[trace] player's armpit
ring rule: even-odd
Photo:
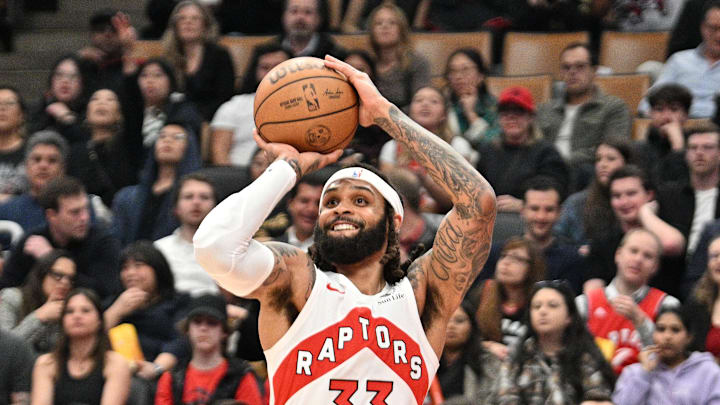
[[[259,288],[257,288],[249,297],[259,299],[262,303],[266,303],[275,308],[280,309],[290,304],[294,304],[299,312],[307,300],[314,284],[315,276],[315,270],[311,258],[302,250],[289,244],[278,242],[268,242],[264,244],[273,252],[274,262],[272,271]]]

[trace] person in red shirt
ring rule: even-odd
[[[191,303],[187,318],[180,324],[192,347],[192,356],[189,363],[177,365],[173,371],[163,373],[158,382],[155,400],[155,405],[178,405],[183,404],[202,405],[215,403],[222,400],[229,400],[248,405],[263,405],[258,382],[248,363],[242,360],[228,359],[223,355],[228,334],[226,304],[222,297],[211,295],[205,295],[195,298]]]

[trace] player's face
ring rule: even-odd
[[[615,256],[615,260],[617,267],[617,274],[627,283],[633,286],[640,286],[646,284],[655,271],[657,267],[659,259],[659,249],[657,240],[646,232],[635,232],[630,235],[622,246],[617,249]]]
[[[330,185],[324,195],[319,213],[318,225],[315,229],[315,241],[322,253],[331,263],[344,264],[357,263],[385,247],[387,236],[387,219],[384,210],[385,201],[381,194],[366,182],[352,179],[342,179]]]
[[[561,293],[552,288],[542,288],[536,292],[531,301],[530,306],[530,318],[532,327],[539,336],[555,335],[562,334],[570,323],[571,319],[564,299]]]

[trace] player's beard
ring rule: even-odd
[[[328,230],[316,225],[314,232],[314,242],[319,252],[324,259],[331,263],[345,265],[357,263],[363,260],[368,256],[382,249],[386,243],[387,231],[387,219],[385,214],[382,219],[373,227],[366,229],[364,224],[360,224],[356,221],[351,222],[359,227],[358,233],[354,236],[350,237],[335,237],[328,235]]]

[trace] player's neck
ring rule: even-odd
[[[379,262],[384,254],[384,249],[369,256],[364,260],[360,262],[348,265],[341,265],[335,264],[338,273],[345,275],[349,279],[350,279],[360,292],[366,295],[374,295],[380,292],[384,288],[386,283],[383,274],[383,265]]]

